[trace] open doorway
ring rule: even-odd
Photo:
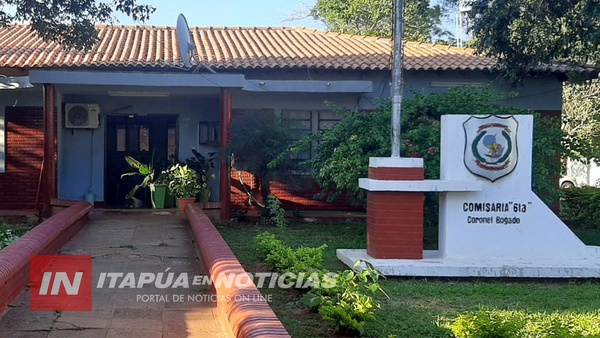
[[[140,176],[132,176],[121,179],[122,174],[129,171],[129,166],[125,160],[124,156],[130,156],[147,165],[153,160],[155,171],[155,177],[177,157],[178,140],[177,115],[110,115],[107,117],[106,142],[105,177],[105,203],[107,207],[129,207],[132,203],[124,198],[130,190],[144,179]],[[151,207],[150,194],[148,189],[140,189],[134,196],[142,201],[144,207]]]

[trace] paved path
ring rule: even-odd
[[[93,259],[93,312],[29,312],[29,290],[24,291],[0,319],[0,337],[141,337],[145,338],[162,337],[226,337],[216,317],[215,303],[210,301],[211,291],[207,287],[190,285],[189,289],[180,288],[167,291],[148,284],[141,289],[126,288],[96,288],[101,272],[133,272],[137,276],[142,272],[174,272],[175,279],[183,271],[191,277],[202,273],[200,264],[196,260],[196,253],[183,216],[166,212],[138,211],[95,211],[90,214],[92,220],[62,250],[61,254],[82,255],[91,255]],[[184,301],[172,301],[175,295],[183,295]]]

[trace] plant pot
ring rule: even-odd
[[[167,188],[164,205],[164,208],[175,208],[177,204],[176,203],[175,197],[171,194],[171,191]]]
[[[209,201],[211,194],[211,189],[209,188],[204,188],[198,193],[197,197],[199,202],[204,203]]]
[[[153,194],[153,197],[155,208],[159,209],[163,209],[165,206],[165,201],[167,193],[167,185],[163,184],[158,184],[156,185],[155,186],[155,190]]]
[[[177,198],[177,202],[179,209],[180,213],[185,213],[185,211],[184,211],[186,206],[195,202],[195,198]]]

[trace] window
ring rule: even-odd
[[[149,151],[150,149],[149,132],[149,128],[146,126],[140,126],[139,133],[139,151]]]
[[[281,112],[282,120],[291,120],[298,121],[299,128],[302,128],[302,132],[298,133],[297,140],[305,137],[310,133],[315,133],[319,131],[330,127],[334,125],[342,119],[343,113],[331,111],[314,111],[306,110],[302,111],[294,110],[285,110]],[[310,159],[312,151],[312,149],[304,153],[298,154],[293,158],[300,159]],[[314,143],[311,148],[314,148]]]
[[[116,125],[116,151],[121,152],[131,151],[150,152],[150,129],[148,125],[141,125],[134,124],[130,125]],[[115,147],[114,143],[111,147]]]
[[[174,159],[176,156],[177,144],[177,138],[176,127],[174,124],[170,124],[168,128],[168,159]]]
[[[117,126],[116,134],[117,138],[117,151],[125,151],[127,150],[126,143],[126,128],[124,125],[121,125]]]
[[[200,145],[218,145],[220,138],[220,122],[199,122],[199,128],[198,141]]]
[[[331,127],[341,120],[343,116],[343,113],[336,112],[332,111],[321,111],[323,112],[318,112],[318,129],[321,130],[326,129]]]
[[[4,173],[5,171],[5,148],[6,150],[5,144],[6,140],[5,135],[5,122],[4,115],[0,113],[0,173]]]

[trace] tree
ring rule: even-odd
[[[581,84],[566,84],[563,91],[563,104],[562,127],[565,134],[564,143],[570,158],[581,160],[585,162],[591,159],[600,159],[600,81],[598,79]]]
[[[292,122],[283,120],[271,113],[249,112],[234,117],[231,127],[231,137],[229,147],[229,152],[232,157],[232,167],[237,170],[249,172],[259,179],[262,203],[266,203],[270,190],[270,181],[275,180],[279,174],[285,173],[296,164],[288,157],[281,157],[282,153],[299,137],[300,130]],[[280,159],[276,165],[270,164],[276,159]],[[249,197],[263,207],[254,197]]]
[[[21,22],[29,23],[31,30],[35,32],[45,41],[51,41],[58,42],[66,48],[79,49],[90,49],[98,41],[95,24],[108,23],[112,24],[115,20],[113,14],[119,11],[137,21],[144,22],[156,9],[150,6],[137,4],[135,0],[114,0],[110,3],[97,2],[92,0],[64,0],[42,1],[16,0],[0,0],[0,27],[7,27],[13,24]]]
[[[337,32],[360,35],[385,37],[390,38],[392,34],[393,12],[393,0],[319,0],[311,10],[311,14],[315,19],[323,21],[329,30]],[[441,19],[443,11],[442,4],[430,6],[429,0],[405,0],[404,17],[404,35],[407,40],[424,42],[431,40],[432,35],[444,35],[449,34],[441,28]]]
[[[600,58],[600,2],[596,0],[569,0],[551,1],[529,0],[471,0],[470,4],[472,8],[469,15],[470,25],[469,30],[473,37],[473,45],[480,54],[498,59],[500,68],[509,79],[517,82],[541,64],[549,64],[554,61],[567,62],[576,65],[598,65]]]

